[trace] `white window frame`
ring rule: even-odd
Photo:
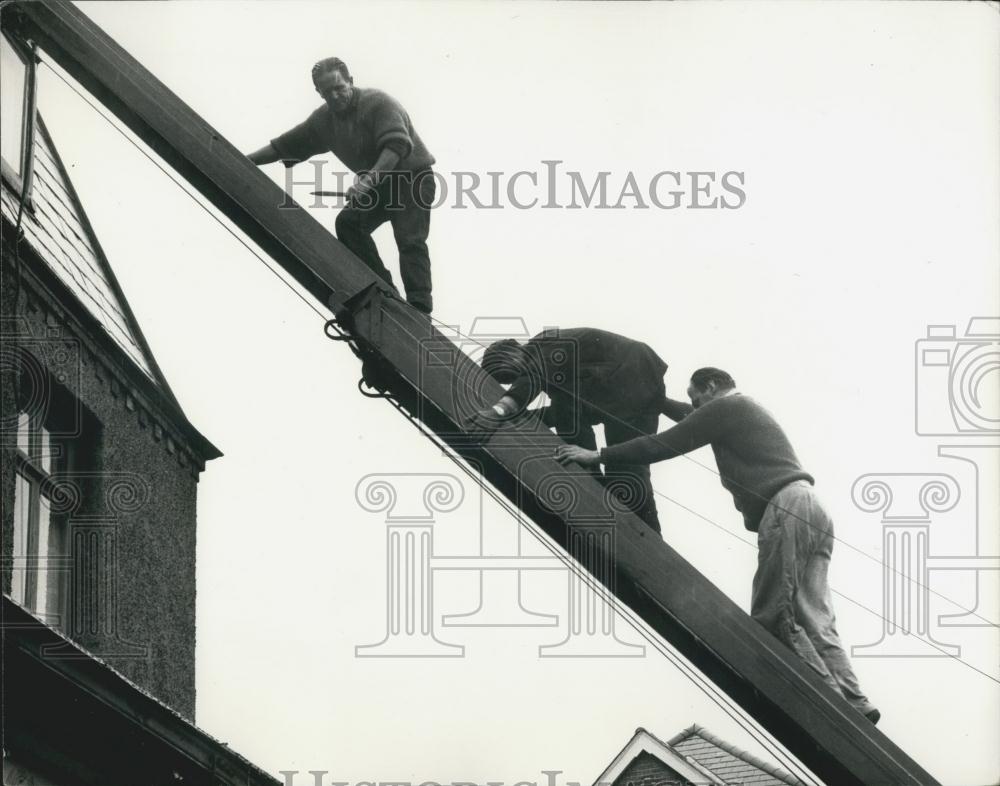
[[[34,149],[37,124],[36,120],[37,98],[37,58],[33,50],[28,48],[22,43],[3,33],[3,43],[11,47],[14,53],[25,65],[25,73],[23,91],[23,104],[20,151],[19,172],[14,170],[9,162],[0,156],[0,176],[19,194],[24,195],[26,203],[30,206],[30,196],[33,177]]]
[[[67,545],[67,517],[52,512],[50,481],[53,474],[70,468],[73,441],[51,434],[41,414],[19,410],[17,424],[17,445],[14,452],[15,464],[14,539],[11,564],[11,597],[21,605],[55,627],[63,627],[65,622],[67,586],[63,564]],[[42,532],[43,507],[47,507],[47,531]],[[17,532],[23,506],[26,507],[20,538]],[[20,488],[27,488],[26,498],[17,499]]]

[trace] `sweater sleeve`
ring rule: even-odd
[[[324,144],[317,130],[319,119],[315,111],[309,118],[270,142],[278,154],[287,167],[305,161],[317,154],[328,151],[329,147]]]
[[[689,403],[669,398],[665,396],[661,411],[669,418],[675,422],[679,422],[689,415],[694,411],[694,407]]]
[[[404,139],[393,138],[386,143],[383,149],[388,149],[395,153],[399,158],[399,160],[403,160],[409,153],[410,147]]]
[[[413,143],[408,128],[409,123],[405,110],[395,99],[385,94],[380,94],[378,104],[372,109],[371,120],[372,133],[375,140],[375,147],[379,151],[388,146],[395,152],[400,154],[401,159],[405,159],[413,149]]]
[[[698,409],[694,409],[675,426],[659,434],[636,438],[601,450],[602,463],[627,464],[650,464],[691,452],[712,442],[727,430],[727,407],[716,406],[716,402],[711,402]]]

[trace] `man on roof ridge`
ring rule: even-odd
[[[677,457],[711,444],[723,486],[731,492],[748,530],[758,533],[758,566],[752,585],[751,616],[811,666],[826,683],[875,724],[881,715],[863,693],[838,635],[827,578],[834,540],[833,523],[813,490],[814,478],[803,469],[788,438],[773,416],[752,398],[740,394],[731,375],[719,368],[706,367],[693,372],[687,391],[691,404],[667,399],[670,405],[663,411],[678,424],[659,434],[636,438],[598,451],[569,444],[556,448],[556,458],[562,463],[575,462],[587,467],[611,463],[648,464]]]
[[[247,156],[258,166],[281,160],[287,168],[321,153],[331,152],[356,175],[354,185],[347,191],[347,204],[338,215],[335,224],[337,238],[389,284],[393,279],[381,258],[371,234],[388,220],[391,224],[399,252],[399,265],[408,303],[430,315],[433,306],[429,252],[427,246],[431,208],[435,201],[436,182],[431,168],[435,161],[415,130],[409,116],[398,101],[379,89],[356,87],[346,64],[335,56],[317,62],[312,69],[312,82],[325,103],[304,121]]]

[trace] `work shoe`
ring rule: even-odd
[[[873,709],[865,714],[865,717],[872,722],[873,725],[877,725],[881,717],[880,711],[877,709]]]

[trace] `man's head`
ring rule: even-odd
[[[728,373],[720,369],[712,367],[704,367],[693,372],[687,392],[692,404],[696,409],[715,398],[727,395],[735,389],[735,381]]]
[[[345,63],[337,57],[323,59],[312,67],[312,79],[316,90],[334,112],[342,112],[350,107],[354,88],[353,79]]]
[[[525,364],[524,349],[516,339],[506,339],[492,343],[484,353],[481,365],[483,369],[501,384],[511,384],[524,372]]]

